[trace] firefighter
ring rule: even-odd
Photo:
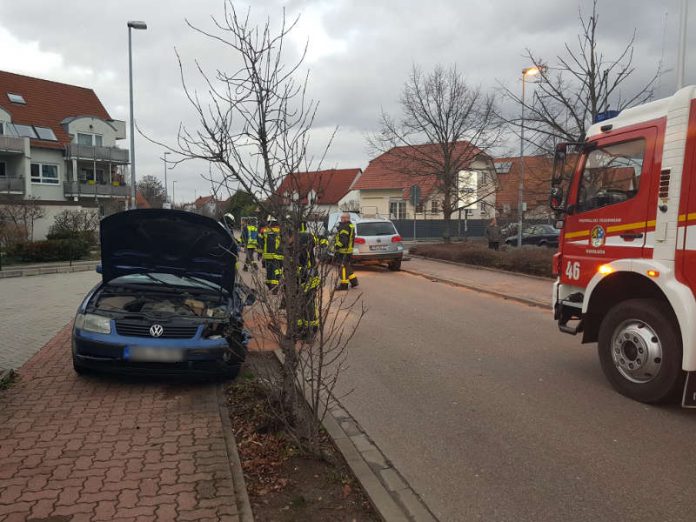
[[[258,247],[258,229],[253,223],[249,223],[243,219],[241,225],[241,241],[246,250],[246,254],[243,269],[244,271],[248,271],[250,265],[254,269],[258,268],[255,257]]]
[[[281,247],[281,234],[279,225],[277,221],[269,217],[268,225],[265,229],[262,240],[263,248],[263,260],[266,270],[266,284],[269,289],[275,292],[279,287],[282,274],[283,255]]]
[[[347,213],[343,213],[334,239],[334,248],[337,262],[339,266],[339,270],[340,282],[336,289],[339,290],[347,290],[349,286],[358,287],[358,280],[352,269],[351,261],[354,244],[355,232],[355,226],[350,220],[350,215]]]
[[[319,314],[317,300],[317,293],[321,283],[315,256],[316,241],[313,235],[306,230],[306,226],[301,226],[297,237],[298,259],[298,289],[301,293],[300,308],[297,321],[298,331],[298,337],[306,339],[311,338],[319,328]]]

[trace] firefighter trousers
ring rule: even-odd
[[[358,280],[356,275],[353,271],[351,262],[352,258],[352,254],[342,254],[337,254],[337,259],[339,267],[339,280],[338,289],[347,289],[349,285],[353,287],[358,286]]]
[[[247,268],[252,265],[255,269],[256,267],[256,247],[247,247],[246,250],[246,254],[244,263],[244,267]]]
[[[266,278],[266,284],[269,289],[273,289],[279,286],[282,275],[282,259],[271,259],[265,258]]]

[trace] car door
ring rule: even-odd
[[[587,285],[602,265],[619,258],[641,257],[648,232],[650,209],[649,201],[653,177],[660,175],[657,171],[659,163],[655,161],[655,139],[658,131],[654,126],[639,130],[626,132],[599,140],[596,147],[584,153],[568,199],[568,212],[564,229],[563,257],[560,276],[563,283],[583,287]]]

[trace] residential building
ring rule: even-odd
[[[34,225],[34,239],[41,239],[46,235],[55,215],[67,208],[76,209],[93,208],[102,215],[125,209],[130,187],[126,184],[129,161],[129,150],[118,147],[117,142],[126,138],[125,122],[113,119],[92,89],[0,71],[0,204],[36,197],[46,212],[46,216]]]
[[[185,204],[184,209],[210,217],[217,219],[221,219],[229,203],[229,198],[226,200],[217,199],[213,194],[208,196],[200,196],[191,204]]]
[[[553,157],[546,155],[524,156],[524,199],[527,209],[525,213],[525,219],[542,219],[552,215],[548,205],[548,200],[553,168]],[[496,199],[496,214],[504,220],[517,220],[519,178],[522,161],[520,157],[495,158],[494,162],[497,174],[498,188]]]
[[[359,191],[361,209],[363,213],[387,216],[391,219],[424,219],[443,219],[442,205],[443,195],[436,176],[426,171],[423,165],[430,163],[435,165],[441,163],[439,148],[437,144],[426,144],[413,147],[396,147],[371,160],[364,173],[353,187]],[[495,172],[492,158],[467,142],[459,141],[453,153],[457,156],[466,156],[470,157],[458,175],[458,200],[455,207],[467,212],[467,217],[474,219],[492,217],[495,203]],[[411,190],[415,186],[419,187],[420,196],[418,205],[414,208],[411,202]]]
[[[310,219],[319,221],[331,212],[342,210],[352,210],[359,209],[359,194],[353,187],[361,177],[362,171],[359,167],[350,169],[334,169],[290,174],[285,177],[276,192],[288,206],[295,202],[310,206],[314,214]]]

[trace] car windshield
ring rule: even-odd
[[[370,222],[366,223],[358,223],[356,229],[357,235],[364,236],[375,236],[394,235],[397,233],[392,223],[388,222]]]
[[[558,234],[560,230],[556,229],[553,225],[544,224],[546,225],[538,225],[536,228],[536,233],[551,234]]]
[[[221,288],[217,285],[209,281],[190,276],[179,276],[172,274],[151,272],[153,273],[132,274],[126,275],[116,278],[109,283],[112,285],[129,285],[133,284],[144,285],[158,285],[188,289],[205,289],[220,292]]]

